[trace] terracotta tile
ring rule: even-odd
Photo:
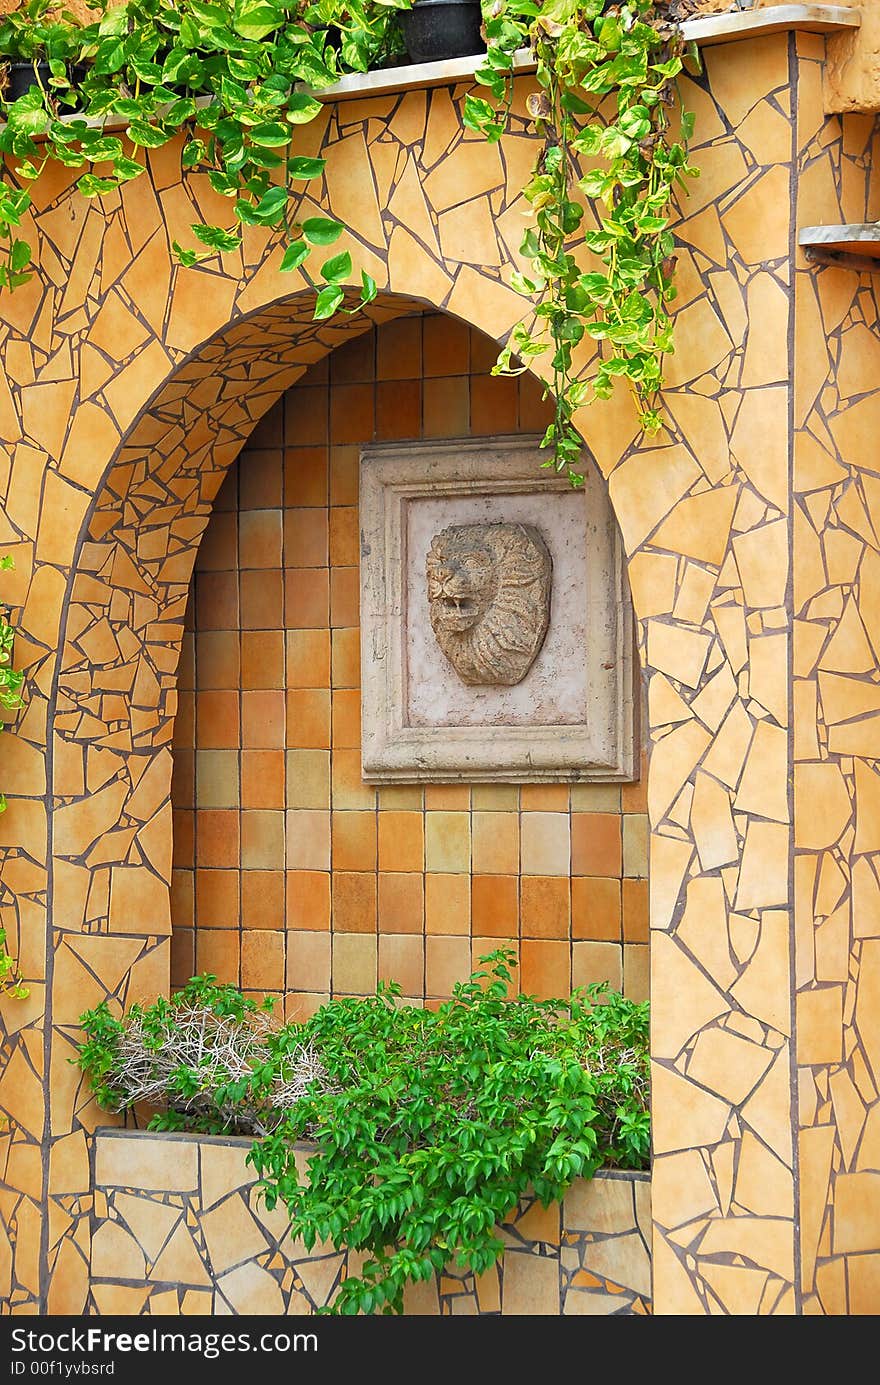
[[[475,933],[496,938],[516,938],[519,932],[519,878],[514,876],[480,876],[474,875],[471,884],[471,906],[472,926]]]
[[[241,745],[247,749],[281,749],[285,742],[285,697],[283,692],[275,690],[243,691],[241,698]]]
[[[239,853],[239,813],[233,810],[206,810],[201,811],[198,816],[198,830],[196,844],[196,858],[200,867],[232,867],[238,865]]]
[[[517,386],[515,378],[499,376],[477,375],[471,378],[471,431],[474,435],[514,433],[517,427]]]
[[[346,443],[359,443],[372,439],[374,429],[374,391],[371,383],[335,386],[330,395],[330,442],[335,445]]]
[[[475,328],[470,328],[470,374],[483,376],[489,373],[496,362],[500,348],[499,344],[489,336]]]
[[[425,875],[425,897],[426,929],[428,933],[457,935],[470,933],[470,876],[465,874],[432,874]]]
[[[243,933],[241,943],[241,959],[242,987],[282,991],[285,984],[284,933],[258,930]]]
[[[301,809],[330,809],[330,752],[325,750],[302,749],[287,751],[287,807]]]
[[[241,873],[241,911],[243,930],[254,929],[283,930],[285,926],[285,876],[282,870],[246,870]]]
[[[520,826],[521,834],[521,867],[524,875],[551,875],[568,876],[570,869],[570,821],[567,813],[533,812],[522,814]]]
[[[472,792],[472,803],[474,811],[505,812],[517,812],[520,805],[520,790],[518,785],[486,784],[473,785]]]
[[[360,616],[360,575],[358,567],[332,567],[330,573],[330,623],[332,627],[358,627]]]
[[[377,928],[377,883],[375,874],[364,872],[351,873],[345,872],[334,872],[332,887],[332,930],[342,932],[375,933]]]
[[[171,885],[172,939],[178,929],[192,928],[194,919],[194,872],[190,870],[173,870]]]
[[[467,376],[450,376],[446,378],[426,379],[423,386],[422,399],[422,431],[425,438],[445,438],[466,435],[469,429],[470,415],[470,383]]]
[[[331,644],[331,685],[335,688],[360,689],[360,632],[358,628],[333,629]]]
[[[176,922],[172,932],[171,943],[170,982],[172,989],[181,989],[196,972],[195,955],[195,936],[193,928],[179,927]]]
[[[420,437],[422,429],[422,392],[421,381],[408,380],[380,383],[376,387],[375,414],[375,437],[379,440],[385,440]]]
[[[281,511],[277,509],[260,509],[241,512],[239,519],[239,569],[280,569],[282,565],[282,538]]]
[[[199,808],[231,808],[239,806],[240,800],[238,753],[233,750],[212,750],[199,750],[196,754],[196,803]]]
[[[375,993],[377,978],[377,939],[375,934],[370,936],[351,934],[340,934],[332,938],[332,981],[334,993],[370,995]]]
[[[330,872],[288,871],[286,877],[286,909],[288,929],[322,930],[330,928]]]
[[[286,713],[287,743],[289,748],[330,748],[330,692],[320,689],[301,689],[288,692],[286,698]]]
[[[198,929],[208,927],[238,927],[240,917],[239,900],[239,881],[238,860],[234,870],[214,869],[200,869],[195,874],[195,896],[198,913]]]
[[[240,935],[238,930],[213,930],[196,930],[196,969],[198,974],[210,973],[214,975],[220,983],[240,985]]]
[[[194,845],[195,831],[195,812],[174,809],[172,813],[173,829],[173,867],[192,867],[195,863]]]
[[[394,811],[424,811],[424,791],[420,786],[411,784],[382,785],[378,790],[378,804],[381,811],[387,810]]]
[[[283,624],[283,585],[281,568],[260,571],[241,571],[240,576],[241,624],[243,630],[278,630]]]
[[[539,784],[522,784],[520,791],[520,803],[523,811],[536,811],[569,812],[570,789],[568,785],[560,784]]]
[[[470,939],[466,937],[428,936],[426,940],[426,995],[445,998],[450,995],[456,982],[466,980],[470,974],[471,954]]]
[[[574,813],[571,820],[571,868],[574,875],[606,876],[619,876],[622,871],[622,828],[620,815],[606,813]]]
[[[284,434],[284,402],[282,398],[266,412],[256,425],[248,440],[247,448],[261,449],[276,447],[281,444]]]
[[[332,730],[331,737],[333,749],[357,750],[361,742],[361,699],[359,689],[335,690],[332,694]]]
[[[211,571],[235,571],[238,565],[237,557],[238,549],[238,511],[227,513],[215,510],[200,542],[194,570],[199,574]]]
[[[380,872],[378,878],[378,927],[380,933],[421,933],[424,929],[424,876],[420,873],[392,873]]]
[[[286,631],[287,685],[292,688],[327,689],[330,682],[330,631],[325,629],[291,630]]]
[[[293,509],[286,509],[284,513],[284,566],[291,568],[326,568],[329,561],[329,518],[327,509],[314,507],[300,507]]]
[[[473,843],[473,870],[482,874],[513,874],[519,872],[519,819],[517,813],[503,812],[475,812],[472,819]]]
[[[524,939],[521,945],[521,972],[523,993],[535,995],[538,999],[567,998],[571,989],[571,973],[570,950],[568,942],[528,940]]]
[[[417,812],[384,811],[378,813],[378,857],[380,871],[422,871],[424,867],[424,815]]]
[[[325,810],[288,810],[286,816],[286,864],[288,869],[297,870],[321,871],[330,869],[330,812]]]
[[[171,792],[173,806],[181,808],[195,808],[195,754],[193,750],[174,747],[173,754],[174,759]]]
[[[649,939],[648,880],[627,879],[622,882],[623,939],[626,943],[647,943]]]
[[[328,504],[328,489],[329,467],[326,447],[288,447],[284,451],[284,502],[287,507],[322,507]]]
[[[378,980],[395,981],[401,985],[404,996],[421,998],[424,994],[425,942],[421,935],[393,934],[380,934],[378,946]]]
[[[621,992],[623,984],[623,968],[622,947],[616,943],[597,941],[574,942],[572,950],[572,987],[577,987],[607,982],[612,990]]]
[[[422,370],[422,316],[403,317],[384,323],[376,333],[376,379],[382,381],[398,381],[420,377]]]
[[[196,577],[196,622],[199,630],[220,629],[230,630],[237,628],[239,623],[238,575],[234,572],[204,572]]]
[[[243,631],[241,635],[241,685],[243,689],[254,690],[280,689],[285,687],[285,665],[284,632],[279,630]]]
[[[312,446],[326,442],[328,437],[328,401],[329,391],[325,385],[311,386],[299,386],[293,394],[286,412],[284,444],[286,448]]]
[[[329,355],[329,368],[331,384],[366,382],[373,379],[375,368],[375,330],[371,329],[337,347]]]
[[[330,450],[330,505],[356,505],[358,500],[359,486],[359,447],[352,444],[333,446]]]
[[[571,879],[572,937],[595,940],[619,941],[621,936],[621,883],[619,879],[605,879],[596,877]]]
[[[284,999],[284,1014],[285,1022],[303,1023],[329,1001],[330,997],[328,992],[307,993],[289,992]]]
[[[287,625],[294,629],[323,629],[329,625],[329,574],[326,568],[291,568],[284,571],[285,603],[285,618]]]
[[[469,333],[467,325],[448,314],[426,314],[423,320],[424,375],[428,377],[467,374],[469,367]]]
[[[426,814],[425,833],[425,853],[426,869],[432,872],[467,872],[470,868],[470,814],[459,812],[430,812]]]
[[[226,475],[214,500],[212,511],[212,515],[221,512],[237,512],[239,508],[239,463],[235,462],[230,468]],[[251,455],[260,456],[260,452]]]
[[[636,945],[629,943],[623,946],[623,972],[624,976],[623,993],[629,999],[639,1003],[649,1000],[649,947],[645,945]]]
[[[466,812],[470,809],[470,801],[471,791],[468,785],[448,784],[426,785],[424,791],[424,806],[426,810],[456,810]]]
[[[369,811],[333,811],[331,822],[332,864],[335,871],[372,871],[376,869],[377,859],[377,833],[375,812]]]
[[[251,869],[270,870],[283,869],[285,862],[285,822],[283,810],[246,810],[241,813],[241,865],[246,870]]]
[[[621,788],[618,784],[597,783],[574,784],[570,786],[571,811],[597,812],[602,811],[620,812]]]
[[[568,938],[570,919],[569,878],[533,876],[523,876],[521,883],[521,929],[523,937],[538,938]]]
[[[286,988],[307,991],[330,991],[331,939],[327,932],[292,931],[287,934],[287,955]]]
[[[246,750],[241,753],[241,790],[242,806],[249,809],[279,809],[285,807],[285,771],[284,752],[280,750]]]
[[[518,417],[519,430],[523,432],[532,432],[543,435],[554,416],[554,407],[552,397],[543,400],[543,383],[527,373],[518,378]]]
[[[266,449],[255,449],[249,444],[241,459],[239,469],[239,497],[238,507],[242,510],[273,508],[280,505],[282,500],[283,454],[280,445]]]
[[[334,809],[370,809],[375,807],[376,799],[376,789],[364,783],[361,776],[361,759],[359,750],[334,749],[331,765],[331,782],[332,802]]]
[[[194,641],[194,649],[197,673],[196,681],[199,691],[213,689],[232,689],[238,687],[240,675],[240,638],[238,630],[223,631],[197,631]]]
[[[648,821],[645,815],[626,814],[623,819],[623,868],[625,876],[634,877],[648,877]]]

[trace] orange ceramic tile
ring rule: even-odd
[[[520,800],[522,811],[540,811],[567,812],[569,808],[569,786],[561,784],[523,784],[520,790]]]
[[[239,467],[236,461],[227,473],[214,500],[212,513],[239,511]],[[260,452],[250,455],[261,456]],[[277,453],[271,453],[267,455],[281,455]]]
[[[288,687],[299,689],[329,689],[330,677],[330,631],[325,629],[286,630],[286,662]]]
[[[239,569],[280,569],[282,564],[282,542],[281,511],[277,509],[257,509],[242,512],[239,519]]]
[[[291,568],[284,571],[285,603],[285,618],[288,626],[294,629],[324,629],[329,624],[329,574],[327,568]]]
[[[622,869],[622,839],[621,819],[619,815],[608,813],[573,813],[571,819],[571,867],[573,875],[601,876],[605,877],[620,876]]]
[[[241,624],[243,630],[277,630],[283,625],[283,585],[281,568],[252,571],[242,571],[239,575],[240,584]]]
[[[334,445],[349,443],[361,443],[373,438],[374,390],[372,384],[338,385],[330,394],[330,442]]]
[[[469,329],[463,322],[443,313],[425,314],[423,321],[424,376],[429,377],[467,374],[469,367]]]
[[[238,927],[240,914],[239,901],[239,874],[236,861],[236,869],[198,869],[195,878],[195,897],[198,914],[198,928],[209,927]]]
[[[285,697],[283,692],[275,690],[244,691],[241,696],[241,745],[248,749],[281,749],[285,742]]]
[[[283,528],[284,535],[283,554],[284,565],[289,568],[326,568],[329,561],[329,523],[328,512],[325,508],[309,507],[285,509]]]
[[[358,567],[333,567],[330,571],[330,623],[332,627],[358,627],[360,618],[360,575]]]
[[[331,784],[332,804],[335,809],[369,809],[375,807],[376,791],[374,787],[363,782],[361,775],[361,759],[359,750],[334,749],[331,762]]]
[[[239,476],[239,506],[241,510],[266,509],[280,505],[282,500],[283,454],[280,446],[269,449],[252,449],[251,440],[238,468]]]
[[[552,397],[542,399],[543,385],[534,377],[526,373],[518,379],[518,418],[520,431],[527,433],[532,432],[543,436],[547,427],[553,420],[554,412]]]
[[[438,936],[429,935],[426,939],[425,993],[430,996],[444,998],[449,997],[456,982],[466,980],[470,973],[471,957],[470,939],[466,937]]]
[[[241,879],[241,917],[243,929],[283,930],[285,926],[285,876],[282,870],[256,870],[242,870]]]
[[[241,807],[284,807],[284,751],[242,751],[241,756]]]
[[[285,819],[283,810],[242,810],[241,817],[241,865],[243,869],[278,870],[285,868]]]
[[[175,924],[171,940],[170,982],[172,989],[181,989],[195,972],[195,934],[192,928],[181,927]]]
[[[359,689],[335,690],[332,694],[332,743],[334,750],[356,750],[361,744],[361,701]]]
[[[212,750],[196,751],[196,803],[199,808],[230,808],[239,806],[240,796],[238,753],[233,750]]]
[[[437,934],[470,934],[471,878],[466,874],[440,874],[430,873],[425,875],[425,900],[426,932]]]
[[[523,938],[569,938],[570,913],[569,879],[552,876],[524,876],[521,881],[521,929]]]
[[[328,437],[328,389],[324,386],[308,387],[300,386],[296,390],[286,411],[284,443],[287,455],[287,449],[311,447],[326,442]]]
[[[471,377],[471,430],[474,435],[516,432],[517,424],[517,388],[515,379],[501,376],[476,375]]]
[[[376,335],[373,328],[338,346],[329,356],[329,368],[331,385],[368,382],[374,379]]]
[[[470,809],[470,801],[471,791],[468,785],[449,784],[429,785],[425,785],[424,796],[424,805],[426,810],[455,810],[466,812]]]
[[[340,934],[332,938],[332,984],[334,993],[365,995],[374,994],[376,989],[378,948],[375,933],[371,936],[348,934]]]
[[[176,867],[192,867],[195,863],[195,812],[177,809],[172,811],[173,831],[173,849],[172,864]]]
[[[377,926],[377,883],[375,874],[364,872],[334,872],[332,886],[332,925],[334,931],[353,933],[375,933]]]
[[[220,983],[240,985],[240,932],[229,930],[212,929],[203,931],[196,930],[196,969],[199,974],[212,973]]]
[[[430,812],[426,814],[425,831],[425,853],[426,869],[433,872],[467,872],[470,868],[470,815],[463,812]]]
[[[482,812],[474,811],[472,819],[473,845],[473,870],[482,874],[513,874],[519,871],[519,816],[512,812]]]
[[[238,865],[239,853],[239,815],[237,811],[204,809],[198,813],[198,829],[196,841],[196,859],[200,867],[234,867]]]
[[[235,572],[205,572],[198,575],[196,581],[196,619],[198,628],[202,630],[230,630],[238,628],[239,610],[238,578]]]
[[[647,813],[647,782],[648,778],[647,757],[643,751],[641,758],[640,778],[636,782],[621,785],[621,807],[623,812]]]
[[[596,877],[572,878],[571,887],[572,935],[575,938],[598,940],[619,941],[621,936],[621,883],[619,879],[605,879]]]
[[[287,751],[287,807],[301,809],[328,809],[330,805],[330,753],[325,750],[302,750]]]
[[[474,875],[472,879],[471,903],[472,926],[475,933],[496,938],[516,938],[519,932],[519,879],[515,876],[482,876]]]
[[[326,447],[288,447],[284,451],[284,502],[286,507],[325,507],[328,502],[329,463]]]
[[[477,377],[487,376],[495,364],[500,350],[500,345],[489,336],[473,327],[470,330],[470,373]]]
[[[334,506],[329,513],[329,544],[330,564],[335,567],[357,566],[360,560],[359,514],[357,506]]]
[[[296,689],[288,692],[286,698],[286,714],[287,744],[289,748],[328,748],[330,744],[330,693],[322,689]]]
[[[190,870],[172,870],[171,890],[172,910],[172,917],[174,921],[174,933],[180,928],[192,928],[194,919],[194,872]]]
[[[649,942],[648,880],[627,879],[622,882],[623,937],[625,942],[634,943],[645,943]]]
[[[333,688],[360,689],[360,631],[356,627],[332,630],[331,649],[331,684]]]
[[[380,383],[376,387],[375,416],[375,435],[378,440],[387,440],[419,437],[421,433],[422,417],[422,389],[420,381],[406,380]]]
[[[288,933],[287,946],[286,989],[306,991],[330,991],[331,939],[329,933],[297,931]]]
[[[346,505],[357,505],[359,488],[359,447],[355,444],[333,446],[330,450],[329,472],[330,506]]]
[[[284,1016],[285,1022],[303,1023],[329,1001],[330,997],[328,992],[305,993],[289,992],[284,998]]]
[[[422,873],[380,872],[378,878],[378,927],[380,933],[421,933],[424,929],[424,878]]]
[[[252,932],[243,932],[241,940],[241,983],[244,988],[283,991],[285,983],[284,948],[284,937],[283,933],[257,930]]]
[[[401,317],[385,323],[377,333],[376,350],[376,379],[382,381],[399,381],[419,378],[421,374],[422,344],[422,315],[407,317]]]
[[[286,873],[286,922],[289,930],[330,930],[330,872],[299,871],[291,870]]]
[[[286,815],[285,829],[286,841],[286,863],[287,869],[321,871],[330,869],[330,811],[319,809],[288,809]]]
[[[583,941],[573,943],[572,954],[572,987],[588,986],[595,983],[606,984],[614,991],[621,991],[623,987],[623,949],[619,944],[600,941]]]
[[[205,531],[199,546],[195,571],[200,574],[210,571],[234,571],[238,565],[238,512],[215,512]]]
[[[546,876],[568,876],[570,871],[570,821],[568,813],[531,812],[522,814],[520,822],[520,855],[523,875]]]
[[[375,870],[377,862],[377,842],[376,813],[371,811],[344,810],[333,812],[331,819],[331,837],[332,865],[334,870],[361,872]]]
[[[424,816],[421,812],[380,810],[378,817],[378,850],[379,868],[383,871],[422,871],[424,867]]]
[[[248,452],[252,448],[257,450],[277,447],[282,443],[284,436],[284,402],[283,398],[265,412],[252,431],[248,440]]]
[[[399,983],[405,997],[422,998],[424,991],[425,942],[422,936],[386,934],[379,937],[378,952],[378,979]]]
[[[241,687],[250,690],[281,689],[285,686],[285,665],[284,632],[280,630],[262,630],[258,631],[241,631]]]
[[[444,378],[428,379],[424,381],[422,393],[422,431],[425,438],[440,438],[466,435],[469,429],[470,415],[470,383],[467,376],[451,376]]]
[[[571,978],[570,946],[569,942],[523,939],[521,946],[521,984],[524,993],[534,995],[540,999],[565,998],[571,993]]]
[[[196,681],[199,691],[238,688],[240,676],[240,633],[236,630],[198,631],[195,636],[194,647],[196,670]]]

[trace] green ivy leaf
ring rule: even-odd
[[[286,248],[279,267],[281,272],[289,272],[294,270],[302,264],[310,253],[310,247],[305,240],[301,239],[294,242]]]
[[[285,12],[282,8],[262,0],[235,0],[233,11],[233,27],[242,37],[251,41],[260,41],[285,23]]]
[[[318,246],[330,245],[336,241],[343,232],[344,226],[339,222],[333,219],[324,217],[313,217],[305,220],[302,224],[302,233],[311,244]]]
[[[240,235],[234,232],[228,231],[220,227],[201,224],[193,224],[191,228],[199,241],[210,248],[222,252],[230,252],[238,249],[241,243]]]
[[[294,156],[288,160],[287,166],[289,175],[294,180],[308,180],[320,176],[325,167],[326,160],[322,158],[301,156]]]
[[[349,251],[345,251],[324,262],[320,271],[323,278],[330,284],[339,284],[349,279],[352,272],[352,259]]]

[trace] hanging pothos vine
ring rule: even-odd
[[[21,705],[22,673],[12,666],[12,654],[14,631],[5,613],[0,612],[0,707],[7,711],[16,711]],[[17,963],[7,950],[7,931],[0,926],[0,997],[8,995],[21,1000],[28,996],[29,990],[21,981]],[[7,554],[0,558],[0,571],[9,571],[14,565],[13,560]],[[6,797],[0,792],[0,813],[6,811]]]
[[[0,292],[18,287],[31,277],[31,248],[21,229],[31,210],[30,188],[52,162],[78,171],[77,187],[85,197],[101,197],[144,173],[144,150],[157,149],[182,133],[182,168],[206,174],[213,190],[231,202],[227,225],[192,224],[196,245],[173,247],[183,265],[239,251],[243,226],[269,227],[283,241],[282,271],[301,270],[316,293],[315,319],[357,310],[376,296],[376,282],[362,270],[354,308],[346,291],[357,271],[348,251],[327,256],[315,272],[308,261],[312,250],[331,246],[346,229],[332,217],[303,214],[305,185],[316,185],[315,204],[321,200],[326,161],[312,153],[295,153],[295,128],[314,119],[322,107],[313,95],[345,75],[403,59],[399,14],[412,0],[132,0],[85,26],[44,0],[29,0],[0,22],[0,58],[45,63],[26,92],[1,104],[0,150],[7,170],[0,191],[0,233],[6,241],[0,265]],[[502,137],[512,105],[517,51],[531,48],[540,90],[529,97],[527,110],[543,142],[525,194],[535,213],[520,248],[528,269],[512,274],[512,284],[533,306],[500,354],[495,373],[519,373],[549,350],[555,417],[544,439],[553,465],[581,485],[581,442],[573,418],[589,399],[610,397],[617,378],[629,381],[646,431],[656,431],[664,354],[672,348],[668,303],[674,296],[670,204],[675,187],[693,173],[686,156],[691,119],[682,112],[675,135],[669,118],[685,50],[679,32],[653,0],[482,0],[487,53],[476,77],[494,100],[468,95],[463,120],[493,141]]]

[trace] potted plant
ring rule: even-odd
[[[400,11],[400,20],[408,54],[413,62],[422,63],[475,55],[485,52],[486,46],[482,31],[482,12],[479,0],[413,0],[412,8]]]
[[[75,17],[66,11],[50,10],[51,0],[29,0],[24,6],[5,15],[0,22],[0,91],[4,104],[11,105],[35,87],[48,99],[71,111],[77,103],[75,87],[85,74],[85,66],[79,61],[80,51]]]

